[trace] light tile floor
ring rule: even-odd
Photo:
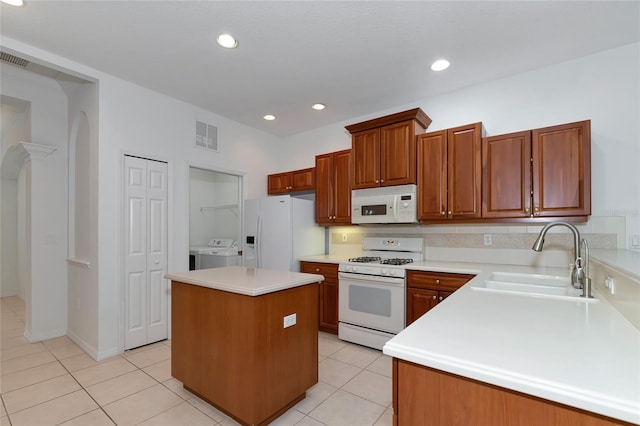
[[[66,336],[31,344],[23,338],[25,305],[18,297],[0,298],[1,327],[0,332],[0,426],[95,425],[231,425],[238,424],[204,401],[183,389],[182,384],[170,375],[171,341],[165,341],[130,351],[120,356],[97,362],[87,355]],[[343,426],[392,425],[391,359],[378,351],[341,341],[331,334],[319,333],[319,382],[307,392],[306,398],[273,422],[272,425],[330,425]]]

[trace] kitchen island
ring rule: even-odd
[[[382,352],[393,357],[395,424],[401,426],[414,424],[543,425],[591,425],[640,424],[640,331],[606,300],[602,283],[594,282],[596,301],[589,302],[564,300],[477,290],[494,271],[559,275],[567,274],[568,270],[561,268],[539,268],[523,266],[455,263],[425,261],[409,266],[413,270],[476,274],[473,279],[389,341]]]
[[[241,267],[227,267],[167,274],[165,278],[172,279],[172,348],[171,375],[180,381],[186,389],[202,398],[240,423],[247,425],[267,424],[305,397],[306,391],[318,382],[318,283],[324,279],[321,275]]]

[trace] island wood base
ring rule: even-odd
[[[394,358],[393,363],[393,426],[431,425],[436,426],[468,425],[483,426],[540,425],[549,426],[595,426],[632,425],[628,423],[532,396]]]
[[[307,390],[318,382],[318,284],[311,284],[257,296],[249,296],[173,281],[172,286],[172,376],[182,382],[184,386],[242,424],[257,425],[267,424],[303,398]],[[283,317],[296,313],[296,324],[287,328],[283,327]]]

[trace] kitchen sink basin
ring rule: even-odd
[[[586,302],[594,302],[598,299],[581,297],[582,290],[572,287],[570,282],[569,277],[549,275],[530,274],[526,274],[503,272],[493,272],[486,281],[473,285],[472,288],[476,290],[493,292],[514,294],[532,297],[539,297]]]

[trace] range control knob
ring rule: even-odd
[[[397,274],[397,270],[393,269],[390,269],[388,272],[389,275],[391,276],[395,276]]]

